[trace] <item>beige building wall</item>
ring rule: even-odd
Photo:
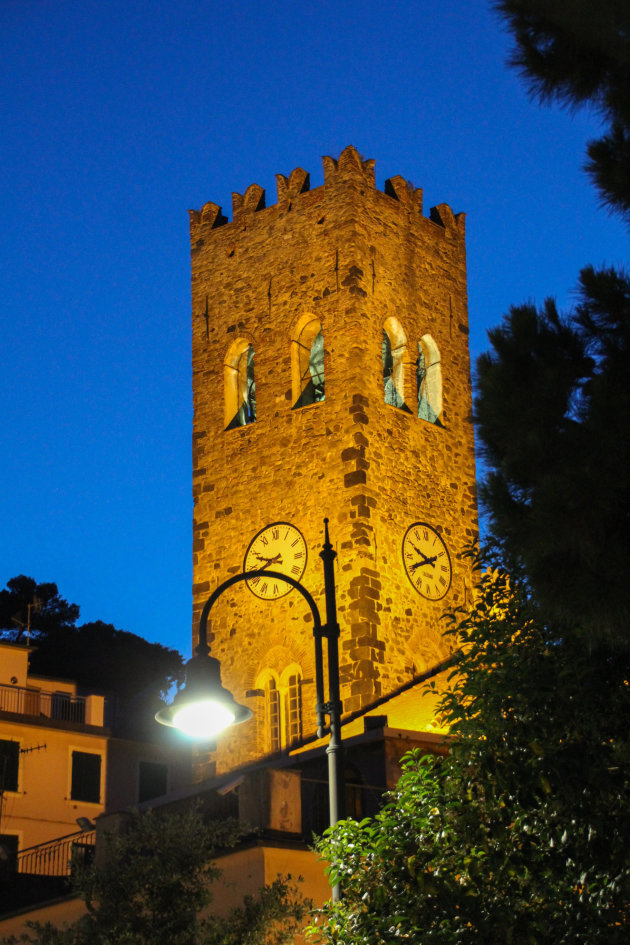
[[[278,175],[278,203],[265,208],[265,192],[255,184],[233,199],[233,220],[228,223],[217,205],[210,203],[191,215],[194,430],[194,638],[203,604],[217,584],[241,570],[250,540],[266,525],[278,521],[293,523],[306,538],[309,559],[302,581],[324,610],[320,553],[325,515],[338,556],[336,565],[343,705],[346,712],[358,709],[440,662],[449,652],[442,618],[445,610],[470,600],[473,580],[469,560],[460,557],[477,535],[477,525],[467,310],[464,218],[443,205],[423,216],[421,193],[396,176],[386,183],[385,193],[375,189],[374,161],[364,161],[351,146],[336,160],[324,158],[325,185],[310,192],[307,173],[298,168],[287,178]],[[290,664],[301,667],[304,733],[314,730],[314,670],[312,625],[306,604],[295,591],[273,602],[260,600],[242,583],[220,598],[211,614],[212,654],[221,660],[224,685],[253,709],[256,718],[219,742],[218,769],[223,770],[265,752],[264,710],[260,679],[267,668],[279,674]],[[427,601],[413,588],[403,566],[402,541],[409,526],[416,522],[430,523],[446,542],[452,562],[452,582],[445,598]],[[325,401],[292,410],[296,398],[294,345],[300,327],[311,317],[322,323],[325,353]],[[225,382],[234,350],[248,342],[254,346],[257,420],[249,425],[226,430]],[[442,379],[441,425],[419,419],[415,377],[418,342],[429,335],[439,356]],[[401,347],[401,387],[409,412],[384,403],[382,341],[384,325],[395,325]]]
[[[260,843],[255,846],[227,854],[216,861],[216,865],[223,871],[222,879],[212,886],[214,898],[212,911],[221,916],[225,916],[235,908],[241,906],[246,895],[258,895],[263,885],[272,883],[277,877],[291,875],[296,886],[301,895],[312,900],[316,906],[322,905],[330,896],[330,888],[323,871],[323,864],[313,852],[296,846]],[[26,933],[30,922],[50,923],[59,928],[69,925],[85,914],[85,904],[77,897],[69,896],[63,900],[36,907],[11,916],[0,917],[0,938]],[[303,941],[302,936],[298,936],[295,941]]]
[[[19,742],[20,750],[17,792],[9,791],[4,792],[0,822],[0,833],[17,835],[19,850],[78,831],[77,818],[84,817],[92,820],[105,811],[105,786],[107,774],[107,735],[91,734],[0,719],[0,739]],[[100,789],[100,803],[88,803],[71,799],[72,754],[73,750],[101,756]]]
[[[79,831],[77,817],[92,821],[106,810],[116,810],[138,803],[141,762],[167,766],[166,791],[175,791],[191,784],[191,747],[175,733],[156,728],[160,741],[144,742],[114,738],[104,726],[104,697],[95,694],[85,697],[84,723],[65,721],[54,717],[54,700],[58,695],[76,697],[77,687],[73,681],[31,676],[28,672],[28,647],[0,642],[0,740],[19,745],[17,790],[7,789],[0,793],[0,833],[18,837],[18,851]],[[78,800],[72,796],[72,775],[73,751],[100,757],[99,802]]]

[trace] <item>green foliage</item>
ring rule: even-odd
[[[605,124],[605,134],[588,144],[586,168],[605,203],[630,223],[630,6],[624,0],[535,0],[495,0],[495,5],[514,37],[516,45],[510,61],[526,80],[532,94],[544,101],[555,100],[572,108],[585,104],[594,108]]]
[[[250,945],[268,939],[271,945],[282,945],[298,927],[309,904],[295,897],[295,890],[282,879],[262,889],[257,897],[248,897],[242,907],[221,918],[212,913],[213,886],[220,891],[221,870],[211,861],[219,852],[235,845],[244,833],[235,822],[205,823],[197,808],[192,808],[180,813],[168,814],[153,811],[132,814],[123,832],[106,836],[106,854],[102,865],[89,867],[77,876],[77,890],[86,904],[86,914],[70,926],[58,929],[50,924],[30,923],[30,932],[18,939],[5,940],[1,945],[16,945],[17,941],[38,945]]]
[[[532,305],[513,306],[500,327],[488,333],[493,350],[479,357],[476,414],[482,453],[490,470],[480,492],[489,512],[491,537],[508,569],[528,584],[546,616],[602,635],[610,634],[629,645],[630,607],[630,482],[630,277],[611,269],[598,272],[589,267],[581,272],[578,305],[568,318],[562,319],[550,299],[540,311]]]
[[[627,723],[630,712],[630,446],[630,278],[623,272],[585,268],[580,275],[578,304],[568,317],[561,317],[551,299],[539,311],[532,305],[514,306],[490,338],[493,350],[478,361],[477,426],[489,470],[482,492],[489,512],[491,553],[511,569],[525,590],[514,591],[499,573],[484,581],[476,606],[454,629],[461,659],[440,708],[454,740],[444,759],[407,757],[400,783],[379,816],[359,823],[343,822],[324,836],[319,848],[342,883],[345,899],[323,911],[319,932],[322,942],[368,945],[406,940],[423,945],[535,945],[624,945],[630,938],[630,745]],[[526,78],[534,95],[573,107],[589,104],[606,123],[602,138],[588,145],[589,169],[604,202],[630,222],[630,6],[617,0],[494,0],[516,41],[512,62]]]
[[[321,941],[333,943],[388,943],[407,940],[428,945],[466,945],[470,943],[626,945],[630,921],[630,746],[627,725],[630,708],[630,665],[604,647],[585,648],[574,634],[565,638],[541,622],[526,600],[510,590],[506,578],[496,574],[484,581],[477,606],[454,631],[462,658],[440,709],[454,736],[450,754],[442,759],[409,754],[399,784],[381,813],[360,823],[346,821],[326,833],[319,846],[343,884],[344,901],[325,910],[318,928]]]

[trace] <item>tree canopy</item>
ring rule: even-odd
[[[588,143],[586,168],[604,203],[630,223],[630,7],[625,0],[554,0],[495,0],[494,4],[516,40],[511,62],[521,74],[533,95],[543,101],[555,100],[572,108],[588,104],[605,123],[605,133],[599,138]]]
[[[424,945],[475,945],[479,943],[583,945],[625,945],[630,935],[630,740],[626,723],[630,713],[630,506],[629,481],[630,393],[630,278],[626,272],[588,267],[580,273],[577,305],[563,316],[550,298],[539,308],[531,304],[514,305],[489,338],[493,349],[478,361],[477,427],[488,471],[481,490],[490,522],[486,554],[510,567],[511,580],[500,571],[485,577],[471,613],[455,615],[456,645],[460,660],[439,708],[453,740],[445,758],[408,756],[399,785],[379,815],[359,823],[345,820],[325,835],[319,846],[344,890],[345,900],[324,910],[318,932],[325,943],[351,945],[412,941]],[[630,222],[630,6],[610,0],[501,0],[495,3],[515,36],[514,60],[536,95],[569,105],[590,104],[608,124],[605,135],[588,146],[589,168],[604,200]]]
[[[69,629],[74,628],[80,613],[78,605],[69,603],[59,595],[57,584],[51,583],[38,583],[32,578],[22,574],[7,581],[6,589],[0,590],[0,632],[3,638],[18,642],[26,640],[30,612],[30,625],[36,635],[41,635],[64,628]]]
[[[275,945],[287,941],[310,905],[298,895],[289,878],[277,880],[261,889],[256,896],[246,896],[242,906],[221,917],[213,912],[214,889],[221,888],[222,872],[214,860],[218,853],[235,846],[245,831],[232,821],[206,822],[197,808],[193,807],[179,812],[150,811],[130,814],[124,830],[105,834],[105,852],[98,862],[76,872],[75,889],[86,904],[86,915],[70,925],[61,929],[51,924],[29,923],[30,932],[19,940],[34,945],[201,945],[257,945],[261,940]],[[16,945],[16,938],[5,940],[4,945]]]
[[[328,907],[318,928],[323,942],[359,945],[408,941],[436,945],[564,943],[575,945],[626,945],[630,921],[630,740],[626,723],[630,712],[629,659],[612,658],[606,645],[587,650],[577,638],[554,630],[502,574],[486,575],[475,609],[453,629],[461,658],[440,708],[453,737],[450,753],[442,758],[408,755],[399,784],[375,819],[342,822],[323,837],[319,849],[333,864],[333,876],[341,881],[345,899],[338,905]]]
[[[563,318],[550,298],[540,310],[530,303],[512,307],[500,326],[488,333],[493,350],[477,359],[476,425],[488,471],[480,495],[488,510],[491,540],[505,566],[527,583],[547,616],[593,633],[614,635],[619,644],[630,645],[630,479],[630,278],[624,273],[587,267],[580,276],[578,305],[569,316]]]
[[[598,636],[607,635],[620,646],[630,646],[630,589],[626,577],[630,563],[630,400],[627,378],[630,372],[630,275],[622,270],[587,267],[580,273],[575,308],[561,315],[550,298],[539,309],[530,303],[512,306],[500,326],[489,333],[492,349],[478,360],[475,409],[478,436],[488,472],[480,492],[489,520],[489,544],[508,568],[524,582],[549,618]],[[627,3],[608,0],[595,4],[582,0],[496,0],[495,5],[516,40],[512,60],[536,96],[573,106],[590,105],[607,124],[608,133],[588,146],[591,173],[606,202],[630,223],[630,8]]]
[[[38,583],[32,578],[21,575],[8,581],[6,589],[0,591],[0,638],[25,643],[28,609],[30,604],[30,642],[35,648],[30,657],[30,668],[34,674],[75,680],[84,691],[104,691],[116,695],[118,700],[117,719],[118,731],[123,726],[126,734],[143,734],[143,720],[150,719],[160,704],[160,699],[183,674],[183,661],[181,653],[100,621],[77,624],[80,612],[79,606],[62,599],[55,583]]]

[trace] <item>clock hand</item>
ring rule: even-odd
[[[430,564],[433,568],[437,558],[437,554],[431,557],[427,557],[418,547],[412,544],[412,546],[418,555],[419,554],[423,559],[423,561],[411,567],[416,567],[425,564]]]
[[[424,560],[416,562],[410,565],[410,570],[415,570],[420,567],[424,567],[426,565],[430,565],[431,567],[435,567],[434,563],[437,557],[435,556],[431,558],[427,558],[423,556]]]
[[[257,553],[255,553],[256,558],[261,562],[263,562],[263,568],[267,568],[271,565],[276,563],[281,565],[282,563],[281,553],[276,554],[273,558],[267,558]]]

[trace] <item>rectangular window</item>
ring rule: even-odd
[[[0,740],[0,791],[8,791],[17,792],[18,788],[19,756],[20,752],[19,742],[10,740]]]
[[[139,779],[138,802],[147,801],[157,797],[164,796],[167,792],[167,784],[168,768],[166,764],[140,761],[139,765]]]
[[[72,751],[72,760],[71,799],[85,802],[100,803],[100,788],[102,759],[100,754],[96,754],[77,751]]]
[[[0,881],[5,880],[17,871],[18,836],[9,834],[0,834],[0,846],[3,850],[3,854],[0,858]]]

